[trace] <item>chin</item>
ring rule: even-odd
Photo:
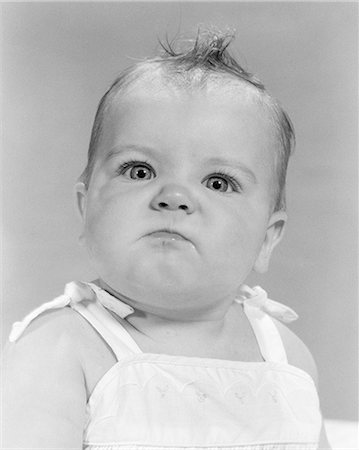
[[[189,258],[172,259],[168,258],[146,258],[127,254],[121,261],[112,259],[112,265],[108,259],[102,265],[98,259],[95,269],[105,284],[120,295],[127,297],[147,309],[153,307],[178,309],[186,304],[193,306],[194,298],[197,305],[207,303],[222,298],[237,288],[239,284],[237,270],[233,273],[227,269],[219,272],[218,268],[203,265],[200,261]]]
[[[127,278],[127,283],[131,284],[132,288],[143,296],[147,296],[150,292],[152,297],[164,297],[173,296],[175,297],[187,295],[191,292],[198,290],[198,277],[194,277],[193,273],[187,273],[183,270],[171,270],[168,268],[163,271],[159,271],[154,267],[149,271],[142,271],[137,269],[136,272],[132,272],[129,278]]]
[[[158,271],[153,267],[149,270],[144,270],[138,264],[133,271],[128,266],[126,273],[115,271],[103,273],[101,279],[113,290],[129,298],[135,302],[150,306],[165,307],[179,305],[204,295],[210,295],[208,291],[209,282],[206,286],[199,285],[198,281],[199,277],[184,271]]]

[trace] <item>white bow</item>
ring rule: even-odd
[[[247,306],[251,307],[268,314],[273,317],[287,323],[297,320],[298,316],[296,312],[287,306],[280,303],[276,301],[269,299],[266,291],[259,286],[256,286],[252,288],[246,285],[241,285],[239,292],[239,296],[237,299],[238,302],[242,303]]]
[[[74,305],[83,301],[94,301],[98,300],[103,306],[112,311],[122,318],[126,317],[134,312],[134,308],[115,298],[93,283],[87,283],[76,281],[65,284],[64,294],[49,302],[44,303],[30,313],[21,321],[15,322],[12,327],[9,337],[10,342],[14,342],[19,338],[30,323],[42,313],[48,310],[62,308],[70,305]]]

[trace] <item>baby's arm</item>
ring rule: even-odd
[[[295,334],[279,321],[275,321],[285,346],[288,357],[289,364],[300,368],[309,374],[313,378],[318,390],[318,374],[316,365],[313,356],[309,350],[305,345]],[[323,423],[318,450],[331,450],[331,447],[328,441],[324,425]]]
[[[82,449],[82,435],[85,417],[86,397],[86,391],[83,372],[77,350],[76,341],[72,338],[79,318],[77,314],[68,308],[45,313],[34,321],[16,343],[8,344],[4,352],[3,383],[3,448],[32,449],[30,448],[45,449],[57,448],[66,449]]]

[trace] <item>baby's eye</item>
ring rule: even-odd
[[[214,191],[223,192],[238,192],[240,189],[238,182],[232,177],[228,175],[215,174],[208,177],[204,180],[206,187]]]
[[[134,180],[147,180],[151,179],[156,175],[154,170],[149,164],[137,161],[125,162],[127,163],[122,164],[118,170],[119,175],[124,175]]]
[[[137,165],[132,167],[129,171],[129,177],[133,179],[146,180],[150,179],[152,176],[152,171],[148,167],[140,165]]]

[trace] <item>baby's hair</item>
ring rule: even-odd
[[[275,157],[276,186],[273,198],[273,211],[286,210],[285,196],[286,173],[289,159],[294,147],[295,137],[293,126],[289,117],[275,98],[268,93],[264,86],[255,76],[244,69],[228,51],[228,47],[234,39],[234,33],[199,29],[196,38],[191,40],[179,40],[159,42],[163,51],[159,56],[144,60],[124,70],[112,84],[101,99],[96,114],[90,140],[87,165],[80,178],[88,188],[95,162],[97,149],[102,133],[104,120],[106,113],[118,95],[127,91],[139,81],[145,78],[150,80],[159,79],[163,81],[164,87],[171,85],[188,91],[204,88],[209,82],[217,82],[220,89],[227,87],[231,89],[235,83],[241,82],[251,86],[270,113],[270,118],[279,143]],[[178,51],[177,45],[181,47]]]

